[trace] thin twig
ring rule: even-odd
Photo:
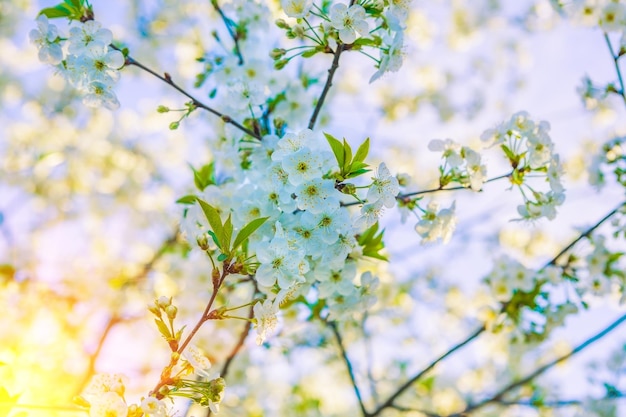
[[[447,188],[440,186],[436,188],[418,191],[404,194],[400,194],[394,198],[399,201],[402,201],[415,196],[444,191],[468,190],[470,188],[466,186],[458,186]],[[502,175],[486,180],[485,183],[488,183],[510,177],[511,173],[506,174]],[[358,202],[350,202],[340,204],[343,206],[351,206],[356,205],[362,203]]]
[[[618,92],[623,98],[625,105],[626,103],[626,92],[623,79],[619,65],[618,61],[620,56],[614,52],[610,39],[607,33],[605,31],[604,36],[605,40],[613,60],[617,75],[620,86],[620,91]]]
[[[416,374],[402,385],[383,403],[374,411],[368,416],[373,417],[378,415],[386,408],[391,407],[396,399],[407,389],[414,383],[431,370],[439,363],[455,352],[463,347],[479,336],[487,328],[483,325],[463,341],[457,344],[451,348],[432,362],[426,367]]]
[[[568,245],[563,249],[548,262],[540,271],[547,268],[552,265],[555,265],[559,258],[566,253],[582,239],[590,236],[590,234],[606,221],[617,213],[622,207],[626,205],[626,201],[621,203],[615,208],[592,226],[586,230],[582,233]]]
[[[226,27],[226,28],[234,42],[235,48],[235,53],[239,60],[239,65],[244,65],[244,59],[241,53],[239,43],[239,39],[237,34],[233,31],[231,26],[232,20],[226,17],[223,11],[218,4],[217,0],[211,0],[211,4],[218,13],[222,19]]]
[[[241,332],[238,340],[236,344],[228,356],[224,364],[220,373],[220,377],[225,378],[230,368],[230,366],[243,346],[246,338],[251,328],[252,324],[251,320],[254,315],[253,309],[254,305],[251,305],[248,311],[248,319],[251,319],[246,321],[245,325]],[[210,417],[212,414],[210,407],[207,411],[206,417]],[[256,292],[253,295],[253,299],[255,298]],[[256,282],[255,285],[256,288]]]
[[[168,72],[161,75],[137,61],[129,55],[126,58],[125,65],[133,65],[149,73],[172,87],[185,96],[190,99],[195,107],[201,108],[211,113],[220,118],[224,122],[232,125],[252,137],[261,140],[261,136],[232,119],[230,116],[224,114],[205,104],[193,96],[174,82]],[[111,49],[119,50],[120,49],[110,44]]]
[[[376,389],[376,385],[373,374],[372,369],[373,358],[372,351],[372,346],[369,333],[366,329],[366,321],[369,316],[367,309],[363,315],[361,326],[363,332],[363,336],[365,348],[365,354],[367,359],[366,372],[370,390],[371,395],[374,402],[375,406],[378,406],[379,400],[378,394]]]
[[[75,391],[75,395],[80,395],[87,385],[91,379],[95,372],[95,368],[97,360],[110,333],[114,326],[123,321],[119,316],[113,315],[109,319],[106,324],[104,329],[101,334],[97,344],[96,349],[89,357],[87,369],[81,382]]]
[[[526,384],[554,366],[568,359],[583,350],[609,333],[621,325],[626,319],[626,314],[624,314],[598,333],[589,338],[577,346],[569,353],[561,356],[540,367],[525,377],[508,385],[492,396],[477,403],[468,405],[463,411],[451,415],[450,417],[465,417],[471,412],[483,407],[488,404],[495,402],[500,401],[505,394],[517,388]]]
[[[343,43],[340,43],[336,48],[331,66],[328,71],[328,76],[325,84],[321,94],[316,104],[315,108],[309,121],[308,128],[312,130],[316,124],[317,118],[332,84],[332,80],[336,71],[339,66],[339,59],[345,47]]]
[[[620,393],[606,397],[593,399],[577,400],[560,400],[546,401],[518,400],[509,401],[507,400],[502,400],[494,401],[495,404],[506,406],[523,406],[535,408],[540,407],[547,407],[552,408],[576,406],[580,406],[589,403],[621,400],[626,399],[626,394],[620,392]]]
[[[360,391],[356,382],[352,365],[345,348],[343,344],[343,340],[335,322],[326,322],[331,329],[335,337],[338,346],[341,352],[342,357],[348,371],[354,391],[356,396],[363,416],[368,417],[371,415],[367,411],[364,405]]]

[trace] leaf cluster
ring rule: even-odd
[[[71,20],[78,20],[85,21],[93,18],[93,12],[92,7],[87,0],[64,0],[63,2],[55,6],[42,9],[39,13],[39,15],[45,15],[48,19],[61,18],[68,18]]]
[[[369,138],[366,139],[359,147],[354,155],[351,147],[344,137],[343,143],[328,133],[324,133],[326,138],[337,161],[339,169],[339,173],[335,175],[335,179],[340,182],[351,178],[357,177],[372,170],[366,169],[369,165],[364,162],[369,152]]]

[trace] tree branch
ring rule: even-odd
[[[345,44],[341,43],[337,46],[331,66],[328,71],[328,76],[325,84],[321,94],[316,104],[315,108],[309,121],[308,128],[312,130],[316,124],[317,118],[332,84],[332,80],[336,71],[339,66],[339,60],[340,56],[344,50]]]
[[[363,416],[366,417],[372,416],[370,415],[365,408],[360,391],[356,382],[354,374],[352,365],[348,356],[345,348],[343,344],[342,338],[335,322],[327,322],[327,324],[331,329],[335,337],[338,346],[341,352],[342,357],[348,371],[354,391],[356,396]]]
[[[463,347],[479,336],[487,328],[483,325],[463,341],[457,344],[451,348],[432,362],[426,367],[420,371],[402,385],[383,403],[374,411],[368,417],[373,417],[379,415],[385,408],[392,407],[395,400],[407,389],[414,383],[431,370],[439,363],[455,352]]]
[[[473,411],[483,407],[488,404],[495,402],[500,401],[505,394],[529,382],[554,366],[568,359],[583,350],[609,333],[621,325],[626,319],[626,314],[624,314],[601,331],[589,338],[577,346],[569,353],[561,356],[540,367],[525,377],[506,386],[492,396],[477,403],[468,405],[463,411],[453,414],[448,417],[464,417]]]
[[[211,113],[220,118],[225,123],[233,125],[241,131],[261,141],[261,136],[232,119],[231,117],[220,112],[205,104],[193,96],[174,82],[168,72],[161,75],[137,61],[129,55],[126,58],[125,65],[133,65],[149,73],[172,87],[185,96],[190,99],[195,107],[201,108]],[[110,45],[111,48],[119,51],[120,49],[113,45]]]
[[[463,341],[449,349],[449,350],[435,360],[425,368],[416,374],[401,386],[383,403],[373,412],[368,417],[373,417],[379,415],[385,408],[392,407],[395,400],[408,388],[417,381],[440,362],[476,338],[487,329],[483,325]],[[558,259],[578,243],[579,241],[588,236],[600,226],[618,212],[620,208],[626,205],[626,202],[623,202],[597,222],[591,227],[587,229],[550,260],[540,271],[556,263]],[[625,315],[622,319],[626,319]]]
[[[440,186],[437,188],[431,189],[418,191],[404,194],[400,194],[396,196],[396,200],[401,201],[414,196],[432,193],[441,191],[445,191],[466,190],[471,188],[464,186],[458,186],[447,188]],[[511,177],[511,173],[506,174],[502,175],[486,180],[484,184]],[[341,206],[351,206],[361,204],[360,202],[356,201],[357,202],[342,203]]]

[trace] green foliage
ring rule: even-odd
[[[71,20],[80,20],[85,17],[92,15],[92,11],[91,7],[86,0],[64,0],[64,2],[52,7],[45,8],[40,11],[38,15],[45,15],[48,19],[61,18],[68,18]]]
[[[366,169],[369,165],[364,162],[369,152],[369,138],[366,139],[359,147],[353,158],[353,151],[349,144],[344,138],[342,142],[335,138],[330,134],[324,133],[325,136],[337,161],[339,169],[339,174],[335,177],[339,181],[343,181],[346,179],[357,177],[372,170]]]
[[[248,238],[259,228],[260,228],[269,217],[264,217],[253,220],[242,228],[237,234],[231,247],[233,231],[233,226],[230,214],[226,221],[222,223],[220,215],[217,209],[199,198],[196,198],[202,209],[207,219],[212,230],[208,232],[222,253],[218,257],[218,261],[225,261],[234,258],[234,253],[240,246],[244,245]]]
[[[388,258],[379,252],[384,248],[384,244],[383,240],[384,230],[382,230],[377,234],[379,227],[378,221],[376,223],[369,228],[362,234],[358,238],[358,243],[363,249],[363,256],[365,256],[386,261],[388,261]]]
[[[216,163],[212,162],[204,165],[197,170],[193,166],[189,165],[193,171],[194,175],[194,183],[198,190],[202,191],[210,185],[216,185],[215,170],[215,164]],[[195,201],[191,203],[192,205]]]

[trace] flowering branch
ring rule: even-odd
[[[261,141],[261,136],[232,119],[231,117],[222,113],[203,103],[175,83],[169,74],[165,72],[163,76],[132,58],[130,55],[126,56],[125,65],[133,65],[149,73],[172,87],[192,101],[193,106],[204,109],[218,117],[224,122],[233,125],[241,131]],[[119,51],[120,49],[112,45],[111,48]]]
[[[589,338],[577,346],[570,352],[557,358],[546,364],[540,367],[525,377],[508,385],[492,396],[477,403],[468,405],[463,411],[453,414],[448,417],[464,417],[473,411],[483,407],[488,404],[501,400],[503,396],[510,391],[522,386],[556,365],[568,359],[597,341],[621,325],[626,319],[626,313],[617,319],[608,326],[593,336]]]
[[[408,198],[419,195],[427,194],[442,191],[451,191],[471,189],[465,186],[458,186],[447,188],[442,187],[444,186],[439,186],[439,187],[432,189],[418,191],[404,194],[400,194],[396,196],[396,200],[401,201]],[[511,177],[511,173],[502,175],[486,180],[485,183],[493,182],[502,179]],[[361,204],[361,202],[355,201],[353,202],[342,203],[341,205],[345,207],[354,205]]]
[[[420,371],[402,385],[384,402],[374,411],[367,416],[372,417],[379,415],[385,408],[392,407],[395,400],[407,389],[413,384],[422,378],[425,374],[436,366],[440,362],[476,338],[486,330],[484,324],[464,340],[451,348],[446,352],[428,365],[427,367]],[[625,201],[618,206],[589,228],[582,233],[542,267],[540,271],[545,269],[557,263],[558,259],[572,248],[581,240],[587,237],[601,225],[617,213],[622,207],[626,205]],[[609,332],[613,327],[608,330],[605,329],[603,335]],[[572,355],[572,354],[562,359],[563,360]],[[595,339],[588,343],[592,343]],[[625,315],[623,319],[626,319]]]

